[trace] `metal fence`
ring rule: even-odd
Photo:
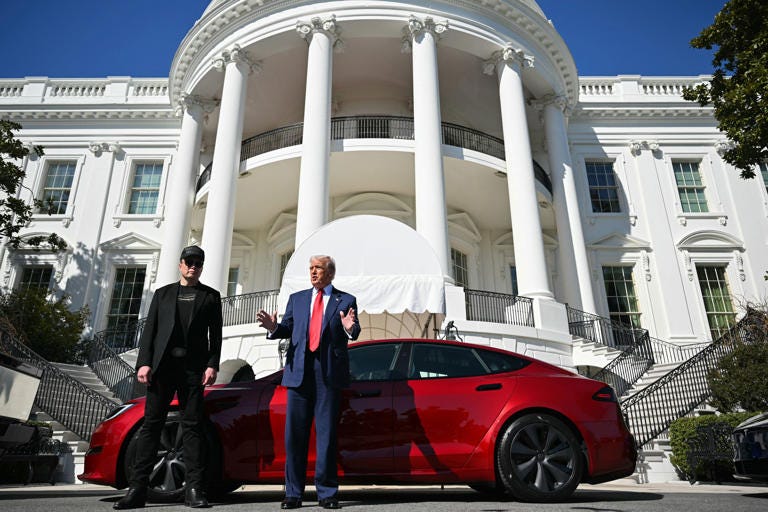
[[[34,401],[35,405],[48,414],[66,428],[85,440],[89,440],[93,430],[116,405],[114,402],[92,390],[68,375],[14,338],[3,329],[0,333],[0,342],[4,350],[10,355],[40,369],[42,373],[39,387]]]
[[[465,289],[466,312],[467,320],[534,327],[533,300],[527,297],[470,289]]]
[[[331,118],[331,140],[360,139],[385,139],[414,140],[414,119],[409,117],[360,115]],[[504,141],[500,138],[466,127],[451,123],[441,123],[443,144],[480,152],[504,160],[505,158]],[[303,123],[297,123],[258,134],[243,141],[241,149],[241,161],[272,151],[303,144]],[[552,186],[550,178],[541,166],[533,161],[535,178],[544,185],[547,190],[552,194]],[[210,180],[212,164],[209,164],[199,176],[196,187],[197,192]]]
[[[277,310],[277,301],[279,290],[270,290],[226,297],[222,298],[222,305],[223,325],[226,326],[247,324],[256,322],[256,315],[258,311],[262,309],[270,313]]]
[[[116,353],[120,354],[138,348],[140,339],[142,333],[146,322],[146,318],[142,318],[100,331],[95,334],[93,339],[99,341],[104,345]]]
[[[724,355],[730,354],[739,343],[753,343],[765,338],[766,327],[768,327],[768,318],[765,313],[750,309],[744,317],[722,337],[707,346],[685,362],[650,385],[622,402],[622,408],[629,419],[632,433],[640,446],[646,444],[668,428],[672,421],[689,413],[710,396],[711,392],[706,377],[710,370],[715,368]]]
[[[122,359],[118,353],[105,344],[101,337],[95,337],[90,341],[85,363],[93,370],[96,375],[122,403],[145,393],[145,385],[137,383],[135,369]]]

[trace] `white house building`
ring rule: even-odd
[[[19,139],[46,150],[21,162],[27,176],[20,198],[52,198],[55,215],[37,214],[22,234],[57,233],[69,244],[59,254],[0,248],[0,284],[6,288],[39,286],[70,295],[74,307],[90,306],[92,333],[133,322],[145,316],[154,289],[178,278],[178,257],[183,246],[197,242],[207,251],[203,281],[223,292],[226,321],[221,381],[247,367],[258,376],[280,367],[280,354],[254,321],[258,307],[281,309],[289,292],[308,286],[308,258],[320,252],[336,257],[338,287],[358,296],[364,338],[443,335],[450,322],[463,339],[504,347],[568,367],[603,367],[604,363],[574,346],[573,325],[593,314],[647,330],[651,336],[679,345],[707,342],[732,323],[742,302],[765,298],[768,251],[768,169],[763,165],[756,180],[744,180],[720,156],[728,144],[709,109],[681,99],[682,87],[707,81],[707,77],[579,77],[568,47],[534,0],[213,0],[180,44],[168,77],[147,80],[124,77],[61,79],[34,77],[0,80],[0,116],[22,123]]]

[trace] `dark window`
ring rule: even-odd
[[[351,348],[349,352],[350,368],[351,381],[363,381],[384,380],[389,378],[394,367],[396,356],[402,344],[390,343],[392,344],[371,345]]]
[[[109,311],[107,315],[107,327],[110,329],[121,327],[136,321],[139,315],[145,279],[145,267],[125,267],[116,269],[115,280],[110,305]]]
[[[618,186],[612,162],[586,162],[586,168],[592,207],[592,211],[596,213],[617,213],[621,211],[618,194]]]
[[[49,291],[53,270],[52,266],[46,265],[47,266],[24,267],[22,273],[18,288],[21,290],[35,290],[46,293]]]
[[[511,354],[500,353],[488,350],[476,350],[477,353],[488,368],[491,373],[498,373],[516,371],[530,364],[530,361],[519,358]]]
[[[410,379],[418,379],[474,376],[488,374],[487,370],[473,349],[469,347],[459,347],[447,345],[419,343],[414,345],[408,374]]]

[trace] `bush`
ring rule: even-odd
[[[750,344],[738,343],[732,352],[722,358],[717,367],[710,371],[706,377],[712,393],[711,405],[721,411],[752,410],[768,410],[768,345],[764,332],[763,340],[756,340]]]
[[[47,360],[58,362],[69,363],[77,361],[78,344],[89,315],[88,307],[84,307],[76,311],[70,311],[68,297],[61,297],[50,300],[40,291],[31,290],[16,290],[9,293],[0,295],[0,315],[4,320],[4,324],[11,327],[12,334],[18,336],[25,345]]]
[[[697,431],[698,427],[722,423],[735,427],[748,418],[758,414],[754,412],[740,412],[717,415],[707,415],[695,417],[682,417],[672,422],[669,428],[670,441],[673,453],[670,460],[680,473],[693,480],[705,480],[707,475],[704,467],[690,468],[688,460],[689,447],[700,435]],[[718,473],[731,475],[733,471],[733,466],[731,462],[724,463],[720,462],[714,471]]]

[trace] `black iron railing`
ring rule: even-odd
[[[464,289],[467,320],[534,327],[533,300],[527,297],[478,290]]]
[[[90,389],[75,379],[71,377],[27,347],[4,330],[0,330],[0,342],[2,349],[12,356],[40,369],[42,373],[39,387],[34,400],[35,405],[48,414],[66,428],[85,440],[89,440],[93,430],[116,405],[116,403]]]
[[[115,326],[98,332],[94,336],[94,340],[99,340],[102,344],[118,354],[120,354],[138,348],[141,335],[147,319],[143,318]]]
[[[226,297],[222,298],[222,305],[223,325],[226,326],[247,324],[256,322],[256,315],[258,311],[262,309],[270,313],[277,310],[277,301],[279,290],[270,290]]]
[[[393,116],[362,116],[335,117],[331,119],[331,140],[358,139],[387,139],[414,140],[414,118]],[[442,123],[442,140],[444,144],[480,152],[504,160],[505,156],[503,140],[473,129],[450,123]],[[241,161],[271,151],[302,144],[303,140],[303,123],[298,123],[265,132],[243,141],[241,149]],[[533,161],[535,178],[545,186],[548,191],[552,194],[552,186],[550,178],[541,166]],[[198,178],[196,189],[198,191],[210,180],[212,164],[209,164]]]
[[[710,370],[716,367],[721,358],[731,353],[739,343],[752,343],[764,338],[768,320],[765,313],[750,309],[744,317],[722,337],[705,347],[692,357],[647,387],[622,402],[622,408],[629,419],[630,428],[639,446],[644,445],[666,430],[672,421],[689,413],[706,400],[711,393],[706,377]]]
[[[86,364],[93,370],[96,375],[119,400],[123,402],[143,395],[145,391],[145,386],[137,382],[135,369],[122,359],[118,353],[104,343],[103,338],[97,335],[90,342],[90,346],[86,358]]]

